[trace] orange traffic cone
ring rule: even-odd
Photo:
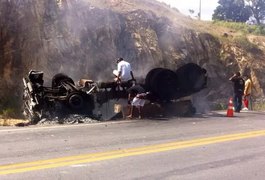
[[[233,117],[234,112],[233,107],[233,102],[231,97],[229,100],[229,102],[227,112],[227,117]]]

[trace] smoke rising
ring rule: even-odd
[[[115,58],[122,57],[130,63],[137,79],[143,79],[150,70],[156,67],[163,67],[175,70],[182,64],[189,62],[195,62],[201,66],[205,60],[209,60],[211,55],[205,50],[210,49],[202,45],[203,40],[199,38],[197,33],[180,27],[174,24],[172,14],[169,16],[171,19],[161,16],[156,13],[158,6],[154,6],[153,1],[103,0],[4,0],[0,2],[0,26],[1,28],[0,35],[1,44],[0,49],[1,67],[9,67],[4,69],[12,83],[9,83],[6,79],[2,84],[14,87],[17,84],[21,84],[21,79],[32,69],[43,71],[45,79],[45,85],[50,86],[52,77],[58,73],[65,73],[75,81],[77,81],[81,78],[91,79],[97,81],[113,81],[112,70],[116,69]],[[148,5],[148,7],[138,8],[143,5]],[[218,54],[217,51],[212,54]],[[163,13],[167,14],[168,10]],[[3,73],[1,69],[1,77]]]
[[[117,67],[114,62],[117,57],[123,57],[131,63],[137,77],[143,77],[151,68],[165,66],[165,61],[169,58],[162,53],[166,48],[173,36],[162,35],[175,31],[164,31],[169,26],[163,25],[169,23],[165,19],[157,17],[154,13],[141,10],[124,11],[122,12],[108,8],[118,6],[123,6],[126,1],[115,1],[71,0],[47,0],[35,1],[31,0],[25,1],[7,0],[0,3],[6,5],[10,11],[4,14],[10,14],[10,18],[19,19],[15,21],[17,28],[10,27],[9,30],[17,30],[18,37],[16,51],[19,50],[21,55],[20,60],[23,64],[23,76],[31,69],[40,70],[44,72],[46,80],[50,81],[53,75],[60,73],[64,73],[73,78],[75,81],[81,78],[86,78],[103,81],[112,80],[112,70]],[[9,22],[10,25],[14,25]]]

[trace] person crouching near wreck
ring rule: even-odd
[[[142,117],[142,109],[144,105],[148,94],[150,94],[149,92],[145,92],[144,88],[143,87],[139,85],[136,85],[131,87],[127,90],[128,94],[128,105],[130,105],[129,111],[129,115],[126,117],[130,119],[134,117],[133,116],[134,108],[136,107],[138,110],[139,119],[143,118]]]
[[[132,70],[130,63],[126,61],[122,58],[118,58],[116,62],[117,64],[117,70],[113,70],[113,75],[114,73],[115,77],[114,81],[120,83],[122,81],[124,81],[135,80]]]

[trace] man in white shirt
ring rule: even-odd
[[[115,75],[115,81],[118,82],[124,81],[128,81],[133,79],[134,81],[134,78],[130,63],[123,60],[123,58],[119,58],[117,61],[117,70],[113,70],[113,74]]]

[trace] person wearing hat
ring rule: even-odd
[[[134,80],[134,76],[132,71],[130,63],[126,61],[122,58],[118,58],[116,62],[117,64],[117,70],[113,70],[113,74],[115,75],[115,81],[118,82],[125,81]]]

